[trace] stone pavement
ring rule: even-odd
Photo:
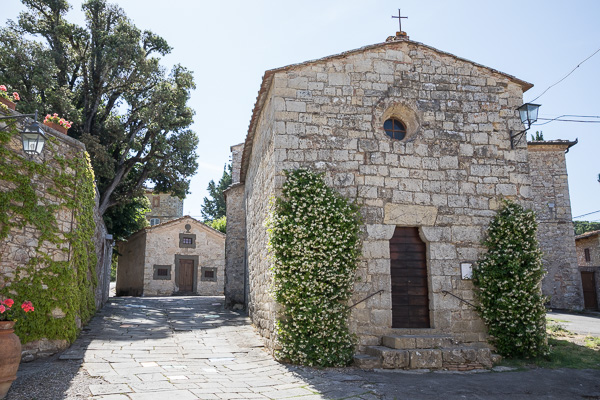
[[[538,369],[525,371],[464,373],[416,371],[363,371],[355,368],[317,369],[291,366],[278,363],[263,349],[261,341],[244,314],[223,309],[223,297],[173,297],[169,298],[112,298],[84,330],[74,345],[59,357],[21,365],[19,376],[6,400],[79,399],[113,400],[271,399],[313,400],[318,399],[507,399],[600,399],[600,372],[596,370],[548,370]]]

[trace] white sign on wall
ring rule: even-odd
[[[470,263],[461,263],[461,271],[462,279],[468,280],[472,279],[472,264]]]

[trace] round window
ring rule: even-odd
[[[406,134],[406,128],[404,124],[400,121],[394,118],[390,118],[384,122],[384,129],[387,135],[393,139],[401,140],[405,138]]]

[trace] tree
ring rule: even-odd
[[[111,232],[115,241],[119,241],[124,240],[136,232],[149,225],[147,220],[145,214],[151,211],[150,202],[146,196],[133,198],[132,202],[120,204],[108,209],[104,216],[104,221],[109,232]]]
[[[158,191],[171,193],[182,198],[188,193],[190,176],[197,170],[196,153],[198,138],[189,128],[192,122],[193,112],[187,105],[191,90],[195,88],[191,72],[179,65],[175,65],[169,74],[159,63],[160,57],[172,51],[164,39],[148,30],[142,31],[131,22],[121,8],[104,0],[86,0],[82,6],[86,20],[85,28],[69,22],[65,18],[70,6],[66,0],[21,0],[28,10],[20,14],[17,22],[9,21],[8,28],[0,30],[0,80],[21,94],[20,110],[26,113],[36,109],[46,112],[55,112],[74,122],[69,134],[85,143],[92,160],[100,196],[100,211],[103,215],[112,207],[128,204],[133,199],[143,196],[143,184],[150,180]],[[26,39],[27,35],[33,35],[39,42]]]
[[[207,221],[206,224],[207,225],[223,233],[226,233],[226,216],[222,216],[222,217],[215,219],[211,221]]]
[[[483,243],[488,251],[480,257],[477,267],[473,271],[473,282],[478,289],[476,293],[479,301],[478,311],[488,328],[498,352],[505,356],[519,356],[532,357],[548,354],[546,330],[544,298],[541,292],[541,281],[545,273],[542,264],[542,254],[536,238],[537,223],[533,211],[524,209],[516,203],[506,201],[491,222],[488,231],[488,237]]]
[[[575,235],[580,235],[587,232],[598,230],[600,230],[600,222],[580,221],[573,221],[574,227],[574,231]]]
[[[223,174],[217,185],[212,179],[209,183],[207,189],[211,198],[204,197],[201,213],[205,221],[210,221],[226,216],[226,204],[224,192],[232,183],[232,177],[231,173],[233,165],[229,164],[224,167]]]

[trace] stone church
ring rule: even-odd
[[[566,174],[565,151],[575,143],[560,141],[527,143],[524,139],[511,146],[510,133],[524,130],[516,108],[523,104],[523,93],[534,85],[507,74],[411,40],[402,31],[381,43],[316,60],[265,71],[245,142],[232,147],[233,184],[227,191],[227,223],[225,288],[226,302],[230,307],[245,306],[268,347],[275,349],[274,330],[278,307],[269,294],[270,272],[265,221],[270,198],[280,195],[286,169],[307,168],[325,173],[328,184],[360,206],[363,219],[362,251],[352,302],[350,329],[359,337],[357,364],[365,367],[382,366],[386,368],[447,368],[464,369],[492,365],[485,325],[469,303],[475,298],[469,272],[484,250],[481,243],[489,223],[504,197],[536,209],[541,217],[539,237],[549,273],[543,287],[553,307],[581,309],[581,282],[578,275]],[[398,259],[415,259],[408,271],[398,265]]]

